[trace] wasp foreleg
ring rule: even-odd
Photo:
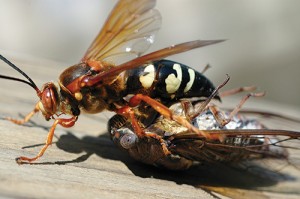
[[[55,119],[55,120],[51,128],[48,133],[45,145],[43,147],[40,151],[36,157],[30,158],[22,156],[17,158],[16,157],[16,161],[19,165],[20,164],[27,162],[29,163],[35,161],[43,155],[46,150],[52,143],[53,138],[56,126],[59,124],[64,127],[69,128],[67,127],[72,127],[75,123],[77,119],[77,118],[75,115],[74,117],[66,119],[67,118],[61,118]]]
[[[21,125],[29,121],[33,116],[35,114],[40,111],[38,104],[36,104],[35,108],[28,114],[24,117],[24,119],[19,120],[7,117],[8,118],[4,118],[7,120],[19,125]]]

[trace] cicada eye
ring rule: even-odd
[[[121,146],[124,149],[129,149],[133,147],[137,143],[138,139],[137,135],[130,129],[125,127],[117,129],[112,129],[111,134],[112,132],[114,142]]]
[[[132,133],[128,133],[124,135],[123,135],[120,140],[120,145],[125,149],[129,149],[133,147],[137,141],[138,139],[136,135],[137,134]]]

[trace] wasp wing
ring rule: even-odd
[[[136,58],[132,60],[117,66],[118,67],[113,67],[108,70],[105,71],[92,77],[88,77],[88,81],[87,79],[86,81],[90,87],[91,86],[97,83],[107,77],[111,77],[119,74],[124,71],[138,67],[146,63],[153,61],[159,60],[172,55],[187,51],[193,49],[202,47],[214,44],[225,41],[223,40],[195,40],[197,41],[192,41],[179,44],[168,47]]]
[[[116,5],[105,23],[102,29],[96,37],[82,59],[82,61],[89,60],[108,60],[114,57],[121,57],[125,55],[130,55],[139,56],[147,50],[154,41],[154,35],[161,25],[161,16],[158,10],[153,9],[156,3],[156,0],[120,0]]]

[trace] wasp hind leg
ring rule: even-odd
[[[150,106],[164,117],[170,120],[173,120],[189,129],[189,130],[198,134],[202,137],[209,139],[219,139],[219,137],[215,137],[215,136],[201,130],[200,130],[191,124],[188,120],[183,117],[179,115],[173,114],[173,113],[168,107],[146,95],[140,94],[136,94],[130,99],[128,108],[138,106],[142,101],[150,105]],[[123,116],[125,116],[131,119],[134,117],[134,113],[131,109],[131,113]],[[133,123],[133,127],[138,125],[136,120],[135,119],[131,122]],[[137,132],[137,134],[146,134],[143,132]],[[117,112],[121,115],[123,113]],[[137,131],[142,131],[141,129]]]

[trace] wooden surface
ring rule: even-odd
[[[300,170],[288,164],[278,172],[249,172],[245,169],[236,169],[221,165],[212,168],[205,166],[198,166],[186,171],[179,172],[162,170],[136,162],[115,147],[108,136],[106,130],[106,122],[112,113],[104,113],[96,115],[81,115],[74,128],[66,129],[58,127],[56,131],[53,145],[48,149],[43,157],[34,164],[17,165],[14,160],[17,156],[35,156],[43,144],[52,121],[46,122],[40,113],[27,124],[22,126],[16,125],[2,119],[0,121],[0,197],[25,198],[152,198],[213,198],[214,196],[204,191],[200,187],[209,186],[234,198],[247,198],[251,197],[262,198],[297,198],[300,194],[299,188],[300,184]],[[0,80],[0,97],[1,116],[21,117],[31,111],[37,99],[32,88],[20,83]],[[20,56],[10,55],[10,59],[19,66],[40,86],[47,81],[57,79],[60,73],[66,66],[60,63]],[[290,116],[299,117],[299,113],[296,109],[274,105],[261,101],[256,102],[252,100],[247,106],[260,107],[286,113]],[[300,130],[299,123],[278,119],[268,119],[268,125],[275,128],[282,128]],[[0,73],[20,76],[2,62],[0,62]],[[299,163],[299,151],[293,151],[291,155],[295,161]]]

